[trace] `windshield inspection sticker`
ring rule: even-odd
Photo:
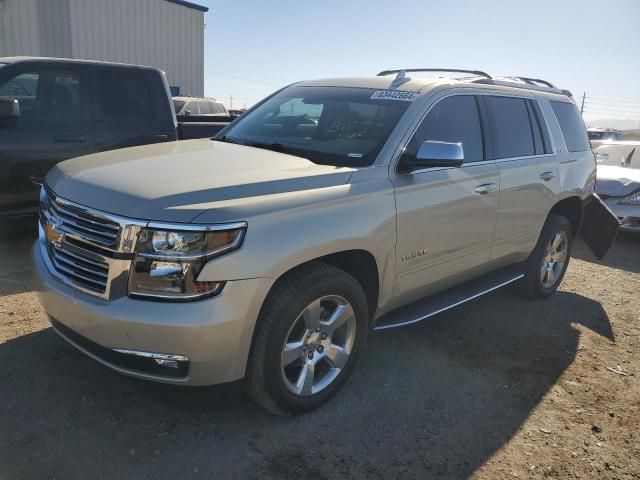
[[[383,90],[379,91],[375,91],[369,99],[392,100],[413,102],[418,96],[418,94],[413,92],[398,91],[392,90]]]

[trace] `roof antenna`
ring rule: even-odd
[[[395,78],[392,82],[390,86],[392,88],[396,88],[407,82],[411,80],[411,78],[410,77],[406,77],[406,74],[404,70],[400,70],[397,74]]]

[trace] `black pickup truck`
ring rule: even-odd
[[[173,141],[182,139],[211,137],[231,121],[233,117],[209,119],[204,117],[190,118],[188,122],[177,122],[167,81],[163,72],[155,68],[94,61],[25,57],[0,58],[0,220],[34,213],[37,208],[39,185],[51,166],[66,159],[96,152],[153,143]]]

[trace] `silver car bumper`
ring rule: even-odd
[[[121,373],[140,378],[168,383],[191,385],[209,385],[237,380],[244,376],[253,331],[260,308],[273,281],[265,278],[243,280],[228,282],[218,296],[204,300],[182,303],[144,301],[125,297],[110,302],[82,292],[53,277],[45,264],[37,241],[32,248],[35,285],[41,302],[57,333],[74,346],[99,362]]]
[[[611,197],[604,201],[608,208],[620,219],[621,223],[620,230],[640,233],[640,205],[629,205],[617,203],[621,198],[615,197]]]

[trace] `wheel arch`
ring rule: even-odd
[[[373,254],[367,250],[361,249],[350,249],[332,253],[309,259],[288,269],[277,278],[267,295],[267,298],[277,287],[283,280],[300,269],[306,267],[310,264],[317,262],[326,263],[342,270],[354,277],[361,286],[366,296],[370,319],[373,318],[377,309],[381,288],[379,267]]]
[[[575,238],[579,230],[582,220],[582,200],[577,196],[571,196],[558,201],[550,210],[549,214],[556,214],[561,215],[569,220]]]

